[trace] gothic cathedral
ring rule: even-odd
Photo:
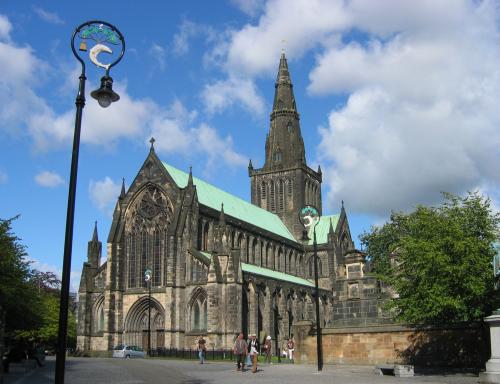
[[[155,152],[153,142],[147,158],[127,192],[123,186],[114,211],[112,224],[107,241],[107,261],[101,265],[102,248],[96,229],[88,246],[88,261],[84,263],[79,290],[77,342],[79,350],[111,350],[116,344],[124,343],[143,347],[188,349],[193,348],[199,335],[205,335],[210,348],[231,349],[236,333],[256,333],[261,339],[267,335],[280,341],[290,336],[293,323],[303,320],[315,321],[313,244],[312,233],[306,233],[298,218],[298,210],[307,204],[316,206],[322,212],[321,185],[322,169],[313,170],[308,166],[296,103],[286,57],[282,53],[275,88],[275,95],[265,147],[265,162],[261,169],[254,168],[250,160],[248,169],[251,185],[251,204],[210,184],[161,161]],[[354,248],[343,203],[339,214],[323,215],[316,227],[319,277],[320,319],[322,327],[347,320],[351,325],[357,318],[376,316],[377,309],[362,297],[376,283],[365,275],[364,256]],[[353,311],[352,300],[359,303],[359,309]],[[145,280],[145,270],[150,270],[150,280]]]

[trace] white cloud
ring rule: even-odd
[[[48,187],[52,188],[57,187],[64,184],[64,179],[58,174],[54,172],[48,171],[42,171],[35,176],[35,180],[37,184],[44,187]]]
[[[216,165],[216,160],[220,160],[230,166],[244,166],[246,163],[246,158],[233,149],[234,145],[231,136],[221,138],[217,130],[205,123],[194,124],[197,115],[197,111],[188,111],[181,102],[176,101],[164,112],[158,113],[153,120],[151,126],[151,135],[156,139],[155,146],[156,150],[160,153],[178,153],[187,156],[201,155],[207,157],[206,170],[211,167]]]
[[[248,15],[253,17],[257,15],[262,9],[264,5],[264,0],[231,0],[231,3],[234,5],[243,12]]]
[[[496,106],[500,104],[500,72],[497,65],[500,59],[500,50],[497,43],[500,36],[496,21],[499,15],[495,6],[487,2],[475,6],[456,3],[456,7],[443,8],[441,4],[426,2],[413,4],[409,14],[393,12],[391,1],[376,15],[369,20],[363,16],[373,6],[355,2],[359,29],[391,36],[383,39],[371,34],[369,44],[348,43],[327,48],[318,58],[317,65],[310,74],[310,93],[320,95],[346,92],[349,96],[347,105],[331,110],[328,127],[321,129],[322,140],[319,149],[320,157],[326,164],[325,178],[331,190],[326,199],[332,205],[341,199],[348,200],[352,210],[386,215],[391,209],[408,209],[420,203],[431,204],[441,200],[440,191],[446,191],[460,194],[487,184],[495,191],[500,185],[498,149],[500,145],[500,112]],[[396,19],[411,19],[410,14],[415,16],[411,22],[401,24]]]
[[[0,14],[0,42],[1,40],[5,41],[9,41],[10,39],[10,33],[12,29],[12,25],[6,16]]]
[[[173,54],[177,56],[184,56],[189,52],[192,38],[204,37],[205,42],[213,42],[220,37],[211,26],[205,24],[197,23],[187,19],[184,19],[179,26],[178,32],[173,36],[172,49]]]
[[[153,59],[155,62],[155,66],[161,71],[165,70],[166,64],[166,53],[165,48],[155,43],[152,43],[150,48],[149,50],[149,54]]]
[[[193,145],[201,152],[197,156],[217,157],[224,162],[232,158],[227,154],[232,152],[235,159],[242,156],[235,152],[230,137],[222,138],[212,126],[213,137],[227,146],[225,153],[215,155],[204,146],[197,144],[200,133],[206,131],[202,121],[195,122],[198,116],[196,111],[188,111],[180,102],[174,101],[167,109],[148,99],[135,99],[127,91],[126,82],[115,82],[114,88],[120,96],[119,102],[113,104],[108,108],[102,109],[88,94],[82,122],[81,143],[106,147],[114,146],[119,140],[144,140],[152,134],[158,139],[157,148],[164,153],[174,152],[187,157],[193,156]],[[73,107],[62,113],[57,112],[47,104],[45,100],[38,95],[34,87],[39,81],[35,74],[37,69],[42,71],[50,67],[37,58],[30,47],[18,47],[14,43],[0,41],[0,124],[0,129],[11,135],[28,135],[33,141],[35,151],[46,151],[68,145],[72,143],[75,113]],[[62,82],[60,88],[61,92],[68,92],[69,88],[74,87],[79,69],[68,68],[67,75],[72,81]],[[165,49],[154,45],[152,49],[158,56],[160,66]],[[5,25],[6,39],[10,39],[8,19],[4,18],[0,20],[0,32],[3,20]],[[87,94],[98,85],[87,81]],[[237,161],[228,164],[232,166],[243,164]],[[244,94],[238,97],[246,98]]]
[[[500,53],[499,8],[494,1],[477,2],[448,0],[437,2],[430,0],[409,3],[396,0],[368,1],[305,0],[301,1],[271,0],[266,3],[259,19],[227,34],[214,48],[208,58],[225,72],[226,78],[205,86],[202,96],[208,112],[220,112],[237,102],[252,110],[245,101],[255,99],[255,95],[237,98],[241,83],[232,79],[243,78],[248,82],[247,90],[252,90],[254,78],[274,75],[282,39],[286,40],[285,46],[288,58],[292,61],[314,51],[316,62],[310,73],[309,94],[313,96],[347,95],[347,103],[339,107],[337,99],[332,103],[327,126],[320,129],[322,139],[318,153],[330,191],[327,197],[330,206],[337,206],[341,198],[347,201],[352,210],[385,215],[392,209],[407,209],[419,203],[433,203],[441,199],[440,191],[459,193],[488,185],[489,190],[498,190],[500,182],[498,149],[500,145],[500,114],[497,109],[500,104]]]
[[[112,213],[112,209],[119,195],[121,188],[121,184],[118,182],[114,182],[108,175],[102,180],[95,181],[90,179],[89,186],[89,195],[91,200],[97,207],[97,208],[106,213],[110,214]]]
[[[65,21],[59,17],[58,13],[49,12],[39,7],[35,6],[33,6],[33,10],[37,15],[39,17],[43,20],[50,23],[55,24],[61,25],[65,24]]]
[[[344,1],[318,0],[299,0],[290,2],[286,0],[276,0],[266,2],[263,13],[256,24],[248,24],[239,30],[230,31],[225,38],[217,43],[207,58],[221,67],[225,71],[227,79],[206,85],[202,97],[208,111],[220,112],[236,103],[231,98],[236,95],[236,101],[253,114],[264,112],[254,107],[260,108],[263,104],[262,96],[255,92],[254,78],[262,76],[271,76],[276,74],[277,68],[276,64],[282,48],[286,49],[288,57],[297,60],[310,49],[332,39],[332,33],[348,24],[349,20],[343,7]],[[213,97],[205,97],[208,91],[214,91]],[[236,79],[243,79],[242,83]]]
[[[236,103],[241,105],[251,113],[261,115],[264,111],[264,102],[256,87],[254,82],[248,78],[237,78],[232,76],[224,80],[221,80],[211,84],[206,84],[202,92],[201,97],[208,113],[213,114],[222,111]]]
[[[200,29],[197,24],[191,21],[187,20],[183,20],[179,28],[179,32],[176,33],[173,38],[173,53],[178,56],[182,56],[188,53],[190,46],[189,40],[195,36],[199,33]]]
[[[0,184],[4,184],[7,183],[8,179],[8,174],[0,169]]]

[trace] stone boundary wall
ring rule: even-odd
[[[395,325],[375,325],[362,327],[326,328],[322,330],[323,358],[324,364],[347,364],[370,365],[385,363],[411,364],[422,367],[454,367],[482,369],[490,354],[489,337],[486,329],[480,326],[460,327],[449,329],[418,329]],[[299,363],[316,363],[316,333],[310,321],[300,321],[293,326],[293,333],[296,341],[295,354],[295,361]]]

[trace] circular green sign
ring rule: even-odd
[[[319,222],[320,216],[319,211],[315,207],[311,205],[308,205],[300,209],[299,215],[299,219],[306,229],[307,229]]]

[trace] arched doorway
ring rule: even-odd
[[[156,349],[160,347],[164,347],[164,326],[165,312],[161,304],[156,299],[152,298],[150,303],[147,296],[141,298],[134,303],[128,312],[125,321],[124,344],[135,345],[142,347],[144,350],[148,350],[148,334],[149,312],[149,302],[151,306],[151,349]]]

